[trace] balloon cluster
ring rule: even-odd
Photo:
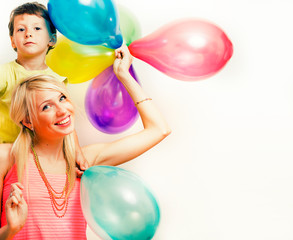
[[[172,22],[160,28],[149,35],[141,38],[141,31],[137,19],[127,8],[120,6],[116,7],[113,0],[49,0],[48,5],[49,14],[55,26],[64,36],[60,37],[54,51],[50,51],[47,57],[47,65],[60,75],[67,76],[70,83],[79,83],[94,79],[87,93],[85,106],[88,117],[93,125],[101,131],[110,134],[119,133],[128,129],[137,117],[137,112],[132,101],[130,101],[127,93],[109,68],[114,63],[114,50],[125,43],[133,56],[149,64],[166,75],[179,80],[188,81],[194,81],[210,77],[222,69],[233,54],[233,45],[227,36],[218,26],[205,20],[193,19],[185,19]],[[138,82],[132,67],[131,72]]]
[[[163,73],[175,79],[186,81],[194,81],[210,77],[222,69],[233,54],[233,46],[226,34],[217,26],[207,21],[196,19],[186,19],[170,23],[142,38],[139,24],[136,18],[127,8],[120,6],[116,7],[113,0],[48,0],[48,10],[51,18],[58,31],[64,35],[59,38],[54,50],[49,52],[46,60],[49,67],[59,74],[67,77],[70,83],[81,83],[93,79],[86,94],[85,105],[86,112],[91,123],[100,131],[111,134],[122,132],[128,128],[136,121],[138,114],[133,102],[127,92],[113,72],[112,65],[115,59],[114,50],[121,46],[123,42],[128,46],[132,55],[151,65]],[[156,200],[140,179],[133,174],[119,168],[98,166],[90,168],[85,171],[81,180],[81,202],[84,215],[90,227],[103,239],[120,239],[146,240],[152,238],[158,226],[160,214]],[[138,80],[132,65],[129,71],[136,81]]]

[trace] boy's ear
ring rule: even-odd
[[[52,34],[48,45],[50,46],[54,46],[55,45],[57,41],[57,37],[56,34]]]
[[[16,49],[16,45],[15,45],[13,36],[10,36],[11,44],[11,46],[14,48],[12,49]]]

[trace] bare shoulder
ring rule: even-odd
[[[7,173],[9,169],[12,165],[13,164],[10,155],[12,144],[0,144],[0,163],[1,167],[0,170],[0,174],[2,177]]]
[[[12,144],[10,143],[3,143],[5,144],[0,144],[0,158],[5,156],[9,155],[12,147]]]
[[[12,146],[12,144],[4,143],[5,144],[0,144],[0,159],[3,160],[7,158],[8,157],[9,157]]]

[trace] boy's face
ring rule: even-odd
[[[48,30],[45,19],[39,16],[35,15],[23,14],[24,15],[19,15],[15,17],[14,22],[14,30],[13,35],[11,38],[11,43],[13,48],[17,50],[18,57],[32,57],[41,55],[45,56],[47,52],[49,46],[53,46],[56,41],[56,36],[48,32]]]

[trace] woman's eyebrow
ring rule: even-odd
[[[52,100],[52,98],[48,99],[47,99],[40,103],[38,107],[39,108],[43,105],[48,102],[51,102]],[[60,93],[58,97],[57,96],[58,99],[65,94],[61,93]]]

